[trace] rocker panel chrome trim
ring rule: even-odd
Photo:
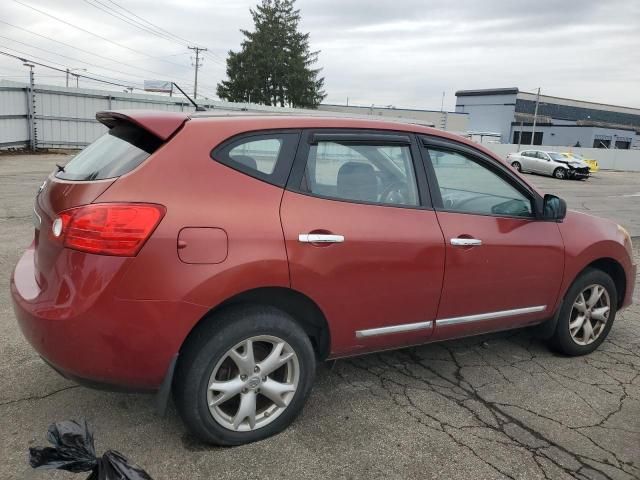
[[[431,321],[426,321],[417,323],[403,324],[377,328],[361,330],[356,331],[356,338],[364,338],[397,333],[401,333],[419,330],[424,330],[432,328],[433,322]]]
[[[542,305],[501,311],[470,315],[466,316],[453,317],[442,319],[436,319],[436,326],[448,326],[471,322],[496,319],[505,317],[521,315],[539,312],[546,309],[546,305]]]

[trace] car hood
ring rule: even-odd
[[[557,161],[555,162],[568,164],[569,166],[573,166],[577,168],[588,168],[588,166],[584,161],[575,159],[563,159],[561,160],[554,160]]]

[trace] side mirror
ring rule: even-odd
[[[543,219],[548,220],[560,221],[564,219],[566,215],[567,206],[565,200],[562,199],[554,195],[546,194],[543,201]]]

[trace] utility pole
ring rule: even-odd
[[[445,93],[443,90],[442,94],[441,111],[442,113],[444,110],[444,105]]]
[[[79,76],[73,73],[75,71],[86,71],[86,68],[77,68],[69,69],[71,68],[66,68],[66,87],[69,87],[69,81],[70,75],[76,76],[76,87],[77,89],[79,84],[78,80]]]
[[[194,99],[198,98],[197,97],[198,74],[198,71],[201,66],[200,57],[200,52],[208,51],[206,48],[202,48],[195,46],[193,47],[189,46],[188,49],[195,51],[195,60],[193,64],[195,68],[194,91]]]
[[[34,70],[34,64],[25,62],[23,65],[28,67],[30,69],[29,76],[29,86],[27,90],[27,110],[29,134],[29,147],[33,152],[37,146],[37,131],[35,123],[35,102],[34,91],[35,87]]]
[[[536,98],[535,108],[534,115],[532,130],[531,136],[531,140],[530,145],[534,145],[534,141],[535,131],[537,120],[537,116],[539,103],[540,91],[540,87],[538,87]]]

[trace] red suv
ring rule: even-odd
[[[24,335],[49,364],[66,377],[93,384],[157,391],[161,407],[172,393],[179,412],[190,429],[205,441],[231,446],[261,439],[283,430],[301,410],[310,391],[317,361],[539,324],[558,350],[571,356],[590,353],[606,338],[618,310],[631,303],[635,274],[630,237],[622,227],[610,221],[568,211],[560,198],[539,193],[527,181],[484,148],[453,135],[421,126],[356,119],[291,116],[205,115],[140,111],[98,113],[108,132],[47,178],[38,191],[34,207],[35,239],[15,268],[11,286],[16,315]]]

